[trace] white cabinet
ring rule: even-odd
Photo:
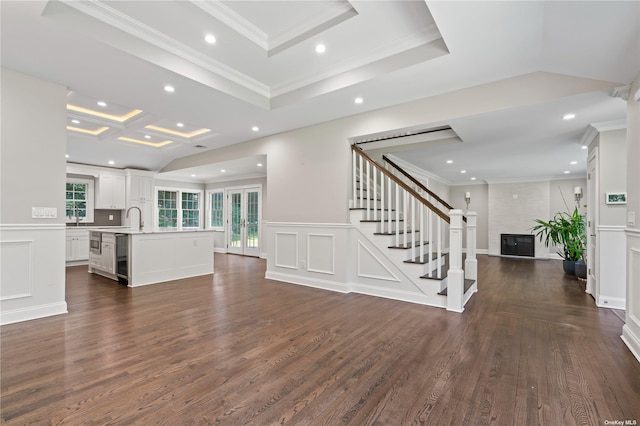
[[[101,173],[100,172],[96,189],[96,209],[125,209],[125,177],[120,175]]]
[[[97,253],[91,252],[89,260],[89,272],[106,276],[110,278],[115,278],[115,234],[111,233],[102,233],[101,253]]]
[[[142,221],[144,225],[145,230],[154,230],[154,216],[155,184],[153,174],[149,172],[135,171],[128,171],[126,177],[126,208],[135,207],[140,208]],[[139,213],[135,209],[129,212],[129,217],[125,219],[125,225],[134,229],[137,229],[139,223],[138,218]]]
[[[66,253],[65,258],[67,262],[76,261],[85,261],[89,259],[89,231],[81,229],[67,229],[66,234]]]

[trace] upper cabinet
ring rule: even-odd
[[[100,173],[97,180],[96,193],[96,209],[125,209],[125,177],[121,175],[110,174],[106,173]]]
[[[154,198],[154,177],[130,173],[129,173],[127,175],[127,200],[136,200],[152,202]]]

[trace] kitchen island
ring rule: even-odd
[[[102,230],[102,249],[99,254],[94,252],[90,254],[89,273],[96,273],[115,280],[126,282],[129,287],[135,287],[173,280],[209,274],[214,273],[213,246],[213,230],[167,231],[144,232],[128,229]]]

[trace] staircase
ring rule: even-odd
[[[451,311],[462,312],[466,303],[477,290],[476,229],[476,213],[470,211],[464,217],[462,210],[456,210],[385,156],[385,167],[374,160],[355,143],[352,147],[353,190],[350,220],[368,241],[373,244],[384,257],[383,261],[393,264],[421,292],[421,303],[445,308]],[[463,232],[466,232],[467,248],[463,250]]]

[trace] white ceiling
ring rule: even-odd
[[[65,85],[70,89],[69,102],[95,110],[113,109],[115,115],[138,109],[143,112],[121,124],[72,111],[68,118],[81,121],[82,126],[110,127],[98,136],[68,131],[68,161],[106,166],[111,159],[115,166],[159,170],[173,159],[301,127],[537,71],[542,71],[601,80],[625,86],[640,72],[640,2],[582,1],[513,2],[335,1],[1,1],[1,66]],[[471,172],[480,181],[551,177],[584,175],[586,154],[578,146],[589,124],[625,120],[625,104],[606,90],[477,116],[459,117],[447,123],[431,123],[426,117],[424,126],[451,125],[464,143],[443,145],[420,151],[405,151],[397,155],[454,183],[468,183]],[[216,175],[225,165],[215,164],[208,176],[204,170],[184,171],[182,178],[226,179]],[[256,158],[237,162],[246,166],[245,175],[255,175]],[[167,144],[158,148],[117,138],[125,138]],[[147,126],[163,127],[186,133],[182,136],[153,130]],[[575,121],[558,120],[566,112],[576,113]],[[459,171],[469,164],[479,165],[462,177]],[[212,46],[203,40],[207,32],[218,39]],[[324,43],[327,52],[316,54],[315,45]],[[167,83],[175,87],[174,94],[162,90]],[[97,100],[106,100],[108,107],[95,107]],[[359,106],[352,101],[359,95],[365,100]],[[185,134],[206,129],[195,137]],[[569,161],[579,161],[569,170]]]

